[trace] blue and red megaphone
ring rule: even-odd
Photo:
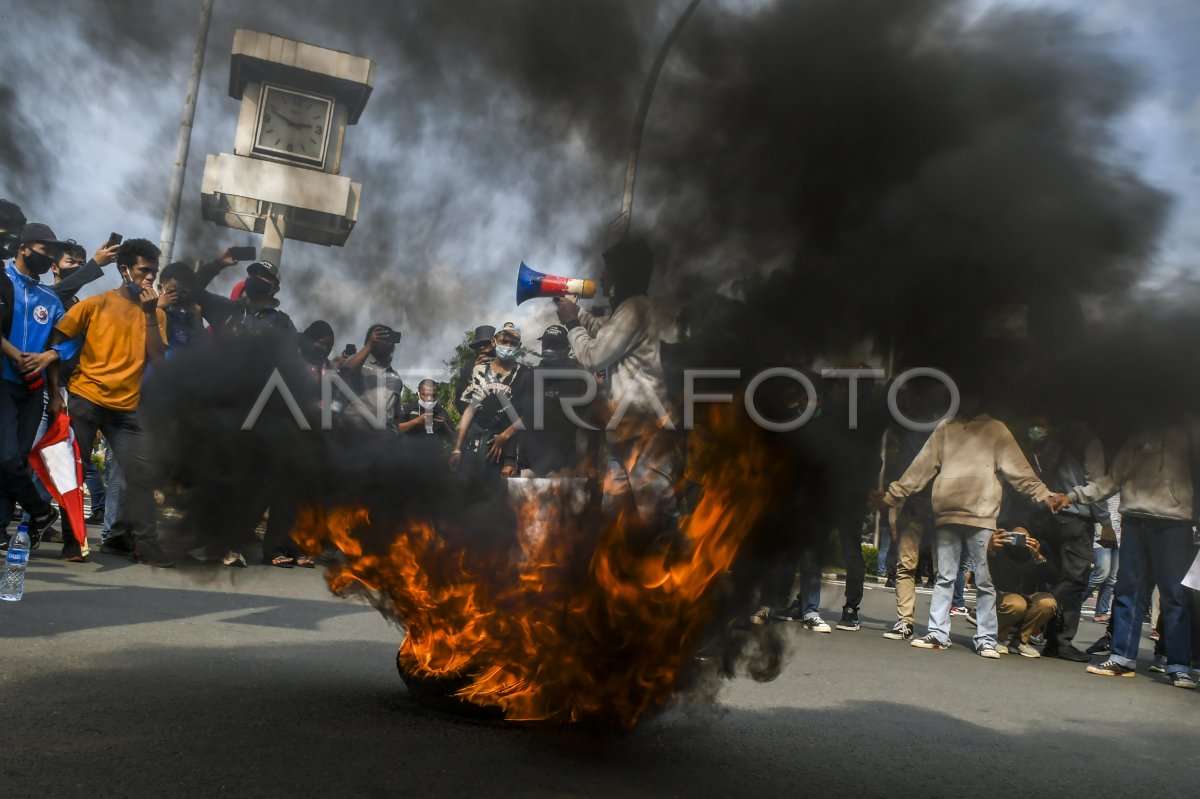
[[[596,285],[593,280],[548,275],[532,269],[522,262],[517,276],[516,299],[518,306],[529,299],[575,295],[582,298],[591,298],[595,295]]]

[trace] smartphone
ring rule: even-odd
[[[232,247],[229,255],[240,262],[253,262],[256,258],[257,252],[255,247],[251,246]]]
[[[357,350],[357,346],[353,344],[347,344],[342,354],[345,358],[356,354]]]
[[[111,232],[104,248],[108,248],[120,244],[123,240],[123,235],[116,232]]]
[[[1009,532],[1008,535],[1010,539],[1010,546],[1014,546],[1027,547],[1027,538],[1025,533],[1019,532]]]
[[[392,344],[399,344],[401,340],[402,336],[401,332],[397,331],[391,331],[387,339],[388,342]]]

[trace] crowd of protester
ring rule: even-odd
[[[238,265],[233,248],[198,269],[178,261],[159,268],[160,250],[144,238],[104,244],[93,252],[24,217],[18,205],[0,200],[0,237],[7,279],[0,281],[4,387],[0,394],[0,545],[4,546],[20,505],[36,548],[61,522],[62,559],[80,563],[90,555],[29,469],[29,454],[50,419],[65,411],[86,465],[92,524],[102,524],[100,551],[162,568],[174,565],[158,539],[155,474],[138,411],[144,379],[157,363],[208,341],[271,341],[289,350],[316,383],[335,376],[350,392],[328,408],[339,424],[423,443],[462,478],[502,483],[507,477],[575,477],[602,457],[605,513],[629,506],[648,530],[672,529],[705,478],[687,459],[687,437],[673,431],[655,312],[646,294],[654,259],[646,243],[632,239],[606,252],[600,284],[611,306],[604,314],[583,310],[568,297],[557,302],[558,321],[537,337],[537,355],[513,322],[476,327],[451,387],[428,377],[408,392],[393,362],[401,331],[376,323],[332,359],[338,333],[321,319],[299,331],[278,300],[281,270],[268,260],[251,262],[229,298],[207,290],[217,275]],[[1200,428],[1188,419],[1170,420],[1131,437],[1108,463],[1099,440],[1084,424],[1033,414],[1018,436],[969,396],[956,415],[924,433],[890,424],[879,400],[824,382],[815,399],[822,412],[790,435],[800,473],[787,521],[797,530],[755,588],[757,624],[793,622],[814,633],[860,632],[866,573],[861,544],[872,504],[885,534],[880,558],[895,593],[897,622],[884,636],[926,650],[949,649],[952,617],[974,625],[973,649],[986,660],[1009,654],[1087,662],[1093,675],[1132,677],[1153,591],[1160,597],[1153,666],[1179,687],[1195,688],[1193,657],[1200,655],[1200,596],[1182,583],[1196,555],[1194,484],[1200,481]],[[266,484],[232,524],[256,526],[267,516],[261,563],[281,568],[314,567],[314,559],[291,539],[296,506],[285,486]],[[821,616],[821,548],[833,534],[846,571],[842,609],[833,626]],[[559,402],[581,391],[562,371],[570,367],[595,374],[603,396],[582,409],[584,425]],[[1093,593],[1104,634],[1085,651],[1076,646],[1085,603]],[[246,552],[202,547],[188,554],[234,567],[247,566]],[[925,633],[917,634],[916,593],[922,574],[933,591]],[[114,265],[121,285],[80,300],[76,294]],[[882,442],[895,480],[879,491]],[[801,390],[783,397],[786,407],[800,408],[809,398]],[[975,587],[975,608],[965,606],[968,574]],[[622,409],[621,425],[605,425],[612,408]],[[854,402],[857,424],[845,424]]]

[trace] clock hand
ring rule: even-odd
[[[270,110],[274,112],[277,116],[290,126],[300,128],[307,126],[293,121],[282,115],[274,106],[270,106]]]

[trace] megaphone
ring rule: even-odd
[[[570,295],[576,295],[582,298],[591,298],[595,295],[596,285],[593,280],[548,275],[532,269],[522,262],[517,276],[516,297],[517,306],[533,298],[559,297]]]

